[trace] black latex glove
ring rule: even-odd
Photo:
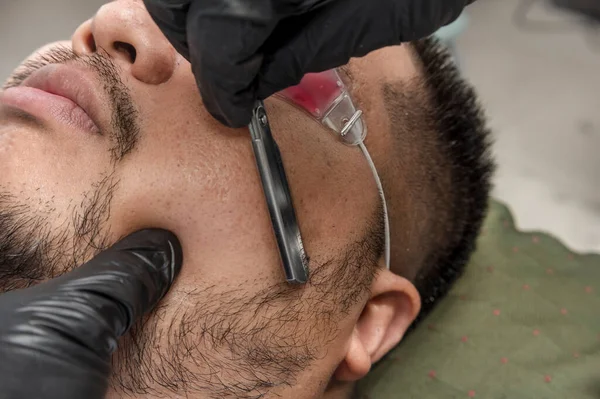
[[[9,292],[0,296],[0,398],[7,399],[92,399],[103,398],[106,392],[110,370],[110,359],[117,346],[117,341],[139,317],[153,308],[169,289],[181,266],[182,256],[180,244],[174,234],[161,230],[145,230],[129,236],[77,269],[58,278],[27,289]]]
[[[457,18],[465,6],[475,0],[143,0],[154,20],[177,50],[190,61],[207,110],[221,122],[231,127],[242,127],[249,123],[255,99],[264,99],[276,92],[298,83],[307,72],[319,72],[346,64],[351,57],[362,56],[376,49],[426,37]]]

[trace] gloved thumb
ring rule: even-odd
[[[153,309],[170,288],[182,265],[182,249],[176,236],[168,231],[157,229],[147,229],[129,235],[85,264],[73,271],[49,283],[49,290],[56,284],[58,292],[73,293],[84,292],[93,297],[103,298],[104,307],[95,309],[95,322],[99,325],[109,326],[109,334],[113,334],[117,339],[127,332],[133,323],[143,315]]]
[[[168,231],[157,229],[148,229],[131,234],[83,265],[60,277],[30,288],[7,293],[0,297],[0,315],[3,311],[12,313],[13,322],[35,323],[37,327],[49,332],[61,332],[63,339],[71,337],[105,360],[116,348],[118,339],[125,334],[135,321],[154,307],[170,288],[182,265],[182,249],[176,236]]]

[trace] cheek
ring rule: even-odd
[[[213,119],[202,107],[193,76],[187,68],[182,67],[171,83],[160,88],[161,92],[137,92],[138,105],[143,114],[141,139],[137,147],[118,167],[119,189],[114,198],[111,216],[111,226],[116,235],[124,235],[143,228],[155,227],[169,229],[178,236],[182,244],[186,261],[178,282],[189,288],[198,286],[198,279],[209,281],[243,282],[255,278],[264,281],[256,287],[264,287],[265,282],[280,282],[282,277],[278,264],[278,255],[255,164],[248,131],[226,129]]]
[[[274,114],[286,115],[286,118],[278,118],[273,124],[274,135],[280,147],[285,165],[301,230],[307,244],[307,250],[313,249],[313,255],[318,253],[337,254],[350,243],[363,237],[366,223],[372,216],[378,200],[376,185],[367,163],[358,146],[346,146],[334,134],[286,103],[273,101],[269,104]]]
[[[188,289],[217,283],[228,284],[245,282],[258,288],[282,281],[275,241],[272,234],[270,222],[255,166],[250,141],[246,135],[237,138],[213,135],[209,131],[183,141],[156,137],[140,146],[119,172],[120,180],[120,189],[114,200],[113,231],[125,234],[144,228],[157,227],[172,230],[180,239],[184,250],[185,264],[177,284]]]

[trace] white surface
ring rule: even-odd
[[[594,53],[586,43],[586,32],[571,15],[554,11],[542,5],[532,10],[531,18],[553,22],[552,26],[564,27],[563,33],[535,33],[518,30],[512,25],[512,15],[519,0],[481,0],[469,8],[471,26],[457,41],[464,71],[478,89],[487,111],[496,137],[495,151],[499,164],[495,195],[510,204],[521,228],[547,230],[557,235],[574,249],[600,251],[600,45]],[[600,32],[595,36],[600,39]]]
[[[547,230],[560,237],[574,249],[600,251],[600,33],[597,37],[598,52],[594,53],[587,47],[583,32],[571,17],[539,7],[531,16],[560,22],[568,28],[566,33],[533,33],[518,31],[510,20],[518,0],[480,0],[469,8],[470,26],[458,42],[462,65],[467,75],[478,88],[489,115],[496,137],[495,151],[500,165],[496,181],[495,195],[510,204],[521,228]],[[15,65],[37,47],[53,40],[68,38],[80,22],[90,17],[103,0],[0,0],[0,76],[5,78]]]

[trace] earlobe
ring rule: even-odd
[[[338,367],[335,372],[335,379],[339,381],[348,382],[355,381],[363,377],[369,372],[371,365],[371,361],[370,356],[359,336],[358,332],[355,328],[350,339],[349,347],[343,362]]]
[[[357,381],[366,375],[370,369],[372,364],[377,362],[389,351],[399,343],[407,330],[419,313],[421,304],[418,292],[414,285],[408,280],[387,270],[379,273],[371,286],[371,296],[360,315],[349,342],[345,358],[336,371],[335,376],[339,381]]]

